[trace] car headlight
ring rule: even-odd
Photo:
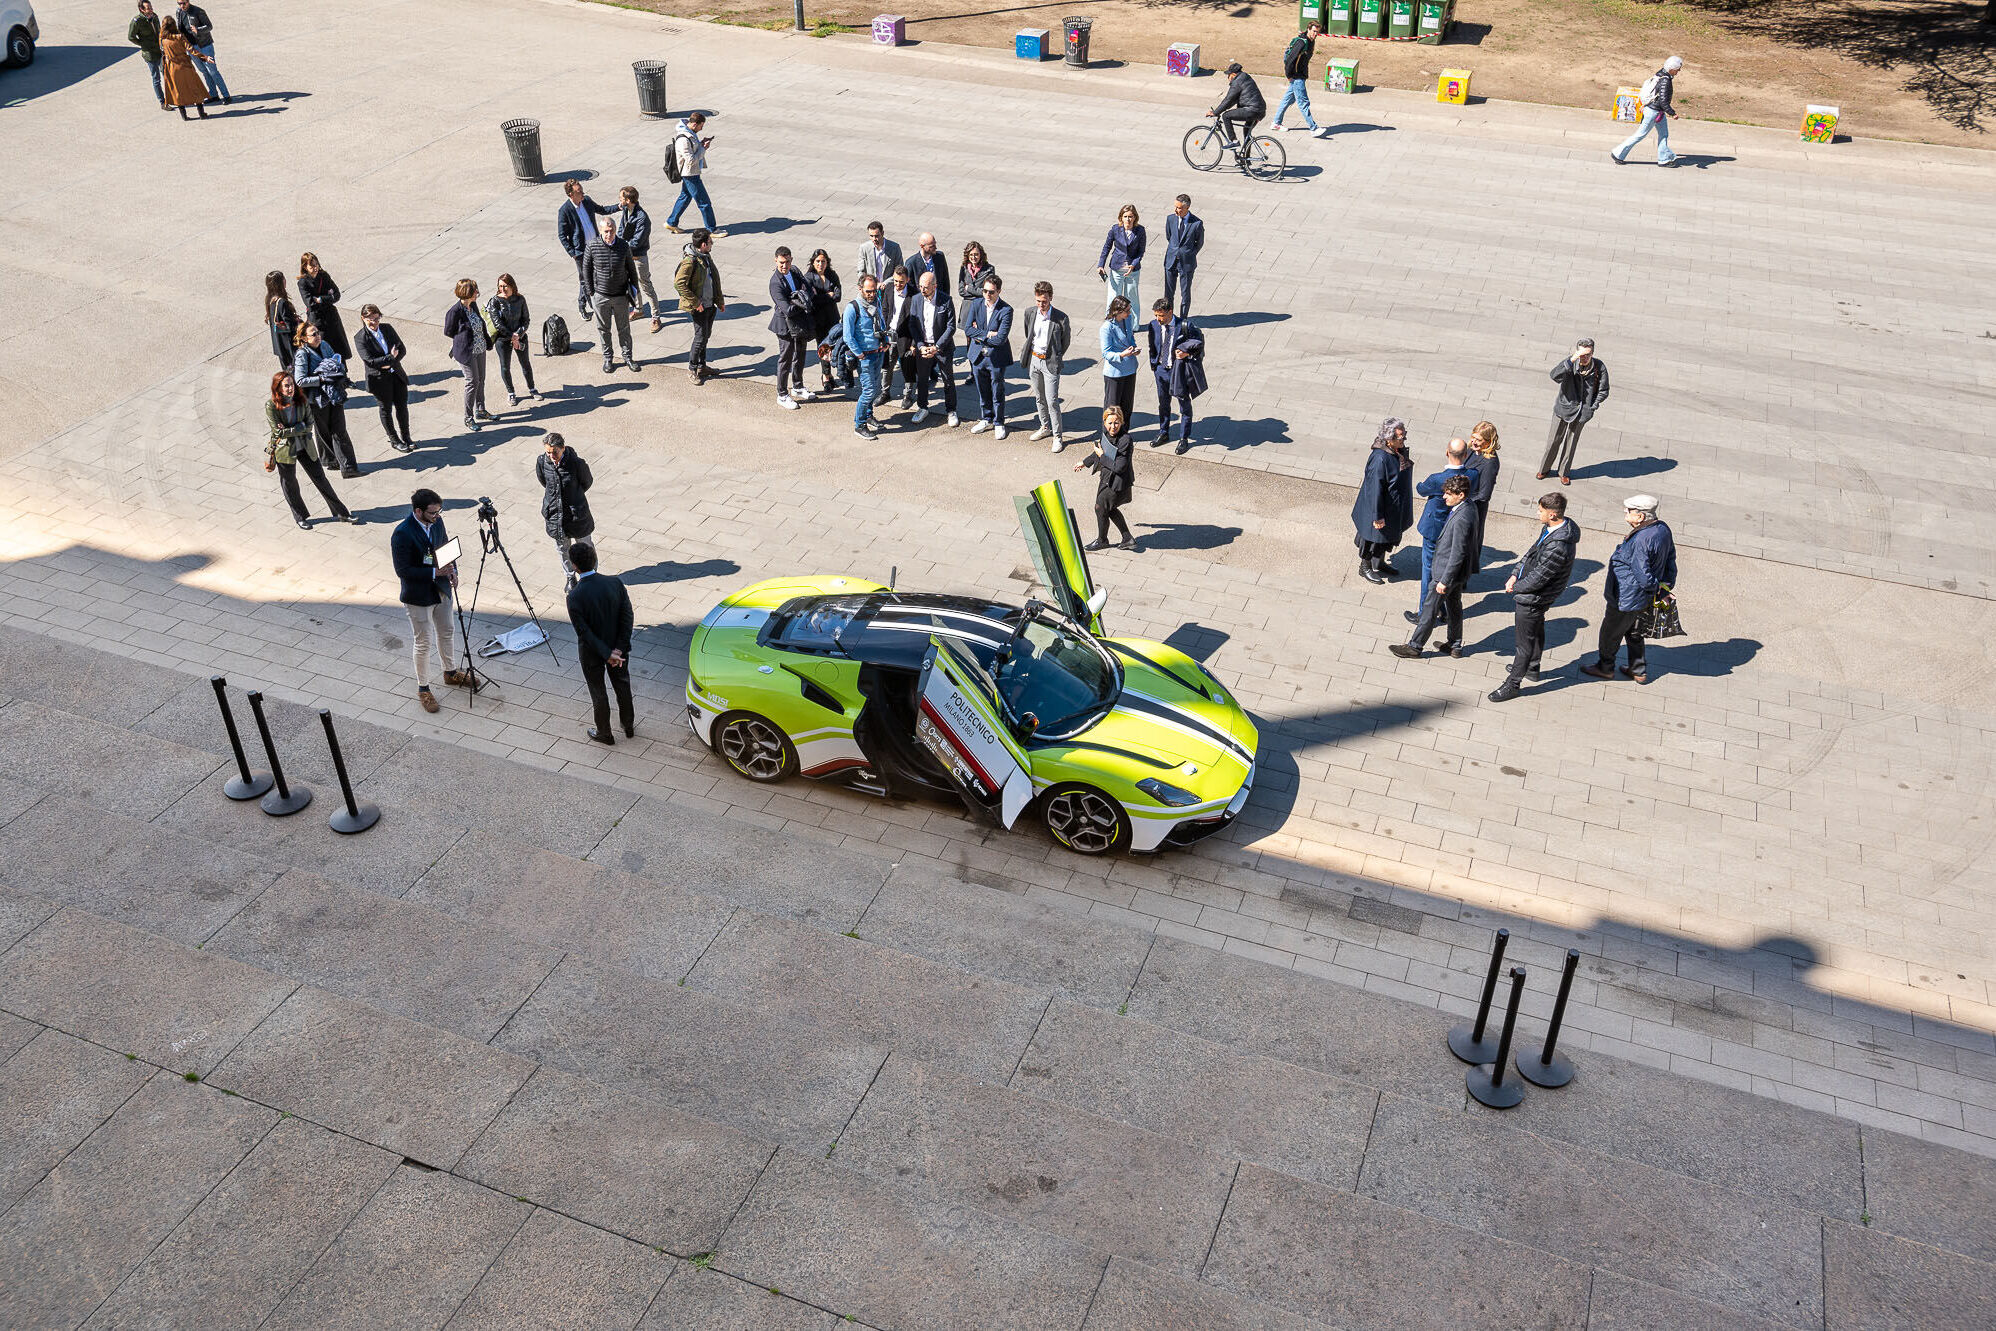
[[[1184,807],[1199,803],[1199,797],[1181,788],[1160,781],[1155,778],[1146,778],[1136,783],[1136,788],[1168,807]]]

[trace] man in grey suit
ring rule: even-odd
[[[1473,569],[1477,543],[1478,524],[1475,506],[1467,501],[1473,486],[1466,475],[1449,476],[1441,490],[1449,514],[1436,545],[1431,568],[1432,580],[1418,621],[1408,642],[1391,644],[1389,649],[1397,658],[1419,658],[1438,619],[1446,617],[1448,638],[1440,649],[1457,658],[1463,654],[1462,590]]]
[[[860,246],[855,266],[855,282],[859,276],[872,275],[876,280],[877,286],[883,290],[889,285],[896,269],[903,266],[902,248],[897,243],[885,238],[883,225],[878,220],[867,223],[868,240]]]
[[[1179,318],[1189,318],[1190,294],[1193,276],[1204,240],[1203,221],[1190,211],[1189,195],[1179,194],[1176,198],[1172,215],[1166,218],[1165,229],[1167,244],[1164,262],[1164,299],[1168,302],[1176,300]]]

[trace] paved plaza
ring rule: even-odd
[[[91,656],[37,655],[36,635],[185,676],[211,673],[359,722],[384,764],[400,742],[461,755],[469,773],[537,768],[587,815],[494,814],[511,778],[391,784],[377,797],[444,853],[466,827],[505,829],[536,852],[645,870],[677,816],[819,849],[825,869],[729,907],[787,919],[822,890],[842,932],[894,877],[951,878],[1175,955],[1264,961],[1282,1012],[1365,1010],[1416,1029],[1473,1005],[1493,927],[1511,927],[1535,1036],[1565,948],[1583,952],[1565,1043],[1637,1078],[1661,1071],[1851,1171],[1787,1206],[1741,1287],[1813,1289],[1798,1309],[1739,1299],[1724,1281],[1679,1291],[1779,1325],[1873,1325],[1820,1277],[1879,1207],[1864,1172],[1906,1139],[1996,1157],[1996,966],[1989,644],[1996,636],[1985,417],[1996,391],[1996,268],[1981,237],[1996,157],[1874,140],[1812,148],[1774,131],[1680,121],[1678,170],[1608,164],[1612,126],[1585,112],[1377,93],[1317,101],[1329,140],[1284,136],[1298,171],[1278,186],[1188,171],[1176,142],[1216,92],[1137,67],[1077,72],[928,44],[895,52],[541,1],[361,3],[307,35],[274,3],[213,12],[237,113],[194,126],[155,111],[114,3],[94,0],[45,14],[42,60],[0,84],[9,168],[0,190],[0,596],[0,755],[29,792],[0,799],[15,844],[69,845],[54,799],[137,801],[118,813],[192,836],[176,801],[212,769],[183,754],[135,792],[76,768],[42,707],[156,733],[153,708],[101,711],[135,685]],[[1145,549],[1096,558],[1112,630],[1162,638],[1205,660],[1261,725],[1261,772],[1241,822],[1190,852],[1109,862],[1078,859],[1034,832],[994,833],[946,807],[734,779],[678,721],[690,628],[729,589],[783,571],[853,572],[915,588],[1027,595],[1032,577],[1009,498],[1056,474],[1081,508],[1093,484],[1037,445],[930,427],[852,438],[849,401],[775,410],[764,282],[774,244],[849,264],[866,222],[986,246],[1015,293],[1046,276],[1077,327],[1066,392],[1076,428],[1096,401],[1094,253],[1118,205],[1134,200],[1156,233],[1174,193],[1189,190],[1211,236],[1194,295],[1213,384],[1189,455],[1142,449],[1131,519]],[[822,1097],[728,1125],[714,1150],[772,1191],[722,1184],[692,1236],[618,1218],[614,1254],[563,1226],[602,1220],[504,1175],[499,1114],[532,1119],[531,1063],[627,1091],[612,1035],[579,1033],[594,992],[572,957],[819,1019],[757,960],[803,946],[770,922],[681,901],[685,933],[494,944],[505,983],[413,998],[255,924],[247,907],[293,922],[334,907],[271,896],[300,874],[454,910],[423,862],[341,865],[288,840],[262,869],[255,841],[193,916],[134,913],[118,891],[51,895],[0,966],[0,1001],[30,1052],[75,1038],[184,1070],[108,1016],[94,1036],[33,947],[118,956],[96,919],[235,957],[223,997],[238,1103],[196,1106],[166,1078],[84,1078],[163,1122],[198,1121],[217,1158],[320,1157],[392,1242],[439,1207],[470,1216],[461,1267],[523,1242],[538,1263],[597,1261],[695,1298],[694,1241],[739,1237],[744,1280],[773,1258],[775,1211],[831,1187],[789,1153],[803,1139],[892,1177],[908,1105],[1020,1079],[1059,1008],[980,997],[988,1046],[875,1025],[843,1033],[853,1048],[900,1048],[863,1099],[840,1100],[865,1058],[797,1066]],[[671,105],[711,111],[718,264],[732,297],[709,358],[729,378],[692,388],[683,320],[637,337],[642,373],[601,375],[593,342],[535,368],[549,400],[465,436],[440,319],[455,277],[513,272],[539,316],[573,312],[573,269],[553,237],[558,186],[511,180],[497,122],[539,117],[551,177],[580,174],[599,201],[634,182],[663,221],[665,126],[637,117],[628,62],[665,58]],[[1471,586],[1468,657],[1396,661],[1412,580],[1377,589],[1353,576],[1350,491],[1379,417],[1406,418],[1424,471],[1449,437],[1488,417],[1506,439],[1490,546],[1523,548],[1555,361],[1577,335],[1595,336],[1615,386],[1567,491],[1582,527],[1578,584],[1548,622],[1548,685],[1502,708],[1483,700],[1507,664],[1511,620],[1494,571]],[[1018,1241],[1055,1325],[1096,1324],[1127,1260],[1343,1326],[1418,1324],[1390,1308],[1341,1304],[1265,1252],[1322,1243],[1317,1212],[1254,1174],[1300,1175],[1487,1234],[1503,1226],[1450,1210],[1376,1097],[1359,1117],[1359,1154],[1329,1172],[1242,1147],[1168,1171],[1211,1212],[1203,1267],[1186,1236],[1043,1225]],[[261,274],[314,249],[357,305],[378,302],[411,346],[417,454],[387,454],[364,396],[348,415],[368,475],[337,485],[366,526],[295,531],[260,464],[270,355],[256,313]],[[458,535],[485,494],[557,649],[492,662],[499,690],[419,711],[385,542],[416,484],[439,489]],[[640,740],[594,747],[531,462],[552,427],[591,462],[600,550],[636,600]],[[283,1050],[342,1021],[336,1001],[370,1003],[464,1043],[473,1102],[384,1137],[293,1086]],[[1622,495],[1657,493],[1679,542],[1687,638],[1652,648],[1650,687],[1581,680]],[[1261,1025],[1142,1005],[1141,956],[1081,997],[1236,1051],[1291,1059]],[[1531,1131],[1731,1188],[1740,1186],[1567,1119]],[[1937,1284],[1978,1298],[1986,1246],[1905,1223],[1885,1230],[1972,1263]],[[496,560],[480,588],[480,640],[525,614]],[[1937,1214],[1996,1215],[1981,1165],[1965,1159]],[[1435,1085],[1349,1061],[1318,1070],[1418,1102]],[[903,1325],[825,1269],[811,1307]],[[222,740],[190,710],[163,739],[211,756]],[[1367,1192],[1358,1160],[1374,1137],[1402,1170]],[[314,1299],[338,1299],[367,1265],[316,1267]],[[483,1211],[502,1192],[544,1207],[524,1222]],[[606,996],[627,1034],[666,1019]],[[1132,1291],[1127,1325],[1209,1325],[1145,1310]],[[1576,1255],[1627,1284],[1658,1272]],[[1069,1104],[1119,1118],[1114,1102],[1076,1088]],[[1206,980],[1262,994],[1250,966]],[[269,1105],[329,1139],[258,1120]],[[41,677],[76,670],[74,698]]]

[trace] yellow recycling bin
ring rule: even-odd
[[[1437,92],[1437,102],[1464,105],[1469,95],[1471,71],[1463,69],[1445,69],[1439,74]]]

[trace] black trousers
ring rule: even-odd
[[[1124,541],[1134,540],[1129,527],[1120,510],[1121,506],[1105,496],[1098,497],[1095,509],[1097,520],[1097,540],[1106,543],[1109,525],[1113,523]]]
[[[1612,669],[1623,644],[1627,644],[1629,669],[1640,672],[1645,668],[1645,640],[1635,631],[1641,610],[1621,610],[1611,607],[1606,610],[1600,627],[1598,647],[1599,652],[1597,664],[1604,669]]]
[[[706,309],[687,313],[693,327],[693,334],[689,357],[689,370],[704,371],[708,344],[710,339],[716,312],[710,304]]]
[[[343,405],[323,405],[315,403],[311,405],[311,417],[315,435],[322,454],[333,461],[343,470],[358,469],[357,457],[347,429]]]
[[[368,381],[369,392],[376,397],[381,426],[391,442],[411,443],[408,412],[409,386],[405,376],[378,376]]]
[[[1410,641],[1414,647],[1424,647],[1437,622],[1445,620],[1447,632],[1446,642],[1451,645],[1460,643],[1463,637],[1462,589],[1459,582],[1444,593],[1429,589]]]
[[[1137,378],[1133,375],[1104,378],[1103,407],[1116,406],[1123,410],[1125,429],[1129,429],[1133,424],[1130,418],[1134,410],[1134,390]]]
[[[517,357],[520,373],[529,393],[537,392],[531,367],[527,338],[523,336],[519,345],[516,349],[509,338],[501,338],[497,345],[501,379],[505,391],[510,395],[515,395],[515,387],[512,375],[512,361]]]
[[[349,511],[332,487],[322,467],[308,455],[300,453],[295,464],[276,463],[281,490],[295,520],[304,521],[309,517],[296,476],[296,470],[301,466],[326,503],[331,514],[338,519],[350,516]]]
[[[777,389],[779,396],[787,396],[793,386],[804,388],[805,337],[778,336]]]
[[[584,649],[580,653],[581,666],[592,703],[594,724],[599,735],[609,736],[609,698],[604,679],[607,673],[609,688],[615,691],[618,703],[619,721],[627,732],[634,728],[635,714],[628,666],[611,666],[603,659]]]
[[[1516,688],[1523,682],[1526,675],[1539,669],[1544,645],[1545,608],[1515,607],[1514,617],[1515,655],[1503,687]]]
[[[943,406],[947,413],[954,414],[958,411],[957,389],[953,368],[953,357],[939,351],[935,357],[924,359],[918,353],[915,359],[917,367],[913,380],[918,409],[927,410],[930,399],[931,384],[939,377],[942,386]]]

